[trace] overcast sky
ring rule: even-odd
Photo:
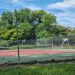
[[[0,14],[4,11],[11,10],[9,11],[13,11],[16,7],[16,9],[26,8],[30,8],[32,10],[38,10],[43,9],[49,13],[53,13],[56,17],[57,15],[57,21],[58,23],[63,25],[66,26],[75,27],[75,0],[0,0]]]

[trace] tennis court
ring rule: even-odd
[[[59,60],[73,58],[75,58],[75,45],[72,41],[72,44],[69,40],[65,42],[62,42],[62,38],[60,39],[56,37],[54,38],[55,37],[51,38],[53,37],[49,38],[38,39],[34,40],[36,39],[31,40],[33,39],[27,40],[19,40],[19,52],[20,58],[19,56],[20,60],[21,63],[27,62],[38,61],[45,61],[54,59]],[[19,62],[18,59],[18,52],[17,47],[18,49],[17,42],[17,41],[14,42],[8,41],[7,42],[1,45],[0,48],[0,64],[9,63],[17,63]],[[4,42],[3,40],[2,43]]]
[[[71,50],[67,49],[69,50],[65,49],[58,50],[60,49],[56,50],[49,50],[37,49],[21,49],[20,52],[20,56],[28,56],[33,55],[46,54],[58,54],[71,53],[75,53],[75,50],[71,49],[73,50],[69,49]],[[17,50],[0,50],[0,56],[17,56]]]
[[[48,49],[49,50],[37,49],[21,49],[20,52],[20,62],[28,62],[32,61],[30,62],[37,60],[38,61],[42,61],[54,59],[64,59],[71,58],[75,58],[75,50],[71,49],[63,49],[59,50],[58,48],[58,50],[54,50]],[[9,63],[18,63],[18,51],[16,50],[0,50],[0,64]]]

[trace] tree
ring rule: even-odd
[[[38,38],[47,38],[60,35],[68,35],[74,33],[75,33],[75,30],[72,30],[72,29],[68,27],[68,28],[64,26],[57,24],[56,17],[56,16],[50,13],[48,13],[43,10],[32,11],[32,10],[25,8],[26,9],[21,9],[17,11],[17,17],[19,32],[19,38],[20,40],[25,39],[34,39],[36,40]],[[15,19],[15,12],[14,12],[6,11],[8,12],[3,12],[2,16],[1,14],[0,25],[0,37],[5,40],[10,40],[15,41],[17,36],[16,30]]]
[[[8,11],[9,12],[3,12],[1,19],[3,21],[4,21],[9,24],[13,25],[13,17],[12,13]]]
[[[30,22],[30,14],[31,10],[27,9],[27,8],[23,9],[22,9],[18,11],[17,12],[17,19],[20,23],[25,22],[25,21]],[[15,13],[13,13],[13,14],[15,18]]]
[[[35,24],[36,21],[37,24],[42,23],[42,18],[44,14],[45,14],[47,13],[43,10],[40,10],[36,11],[31,11],[31,23]]]
[[[48,38],[49,37],[54,36],[54,32],[53,27],[54,29],[54,24],[56,24],[56,17],[53,15],[45,13],[47,14],[43,15],[42,19],[42,23],[40,23],[37,29],[36,36],[37,34],[37,38],[41,38],[44,37]]]
[[[33,33],[32,32],[33,26],[32,28],[31,24],[26,21],[26,22],[20,24],[19,28],[19,32],[22,33],[22,39],[28,39],[33,38]]]

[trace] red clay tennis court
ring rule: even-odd
[[[42,54],[40,55],[45,54],[58,54],[71,53],[75,53],[75,50],[67,50],[69,49],[65,50],[64,49],[62,50],[46,50],[34,49],[23,49],[21,50],[20,51],[20,56],[24,56],[35,55]],[[17,50],[0,50],[0,56],[17,56]]]

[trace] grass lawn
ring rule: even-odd
[[[18,66],[10,67],[6,67],[0,68],[0,75],[75,75],[75,64],[71,64],[73,63],[69,64],[62,63],[60,64],[54,64],[42,65],[28,66],[22,66],[16,67]]]

